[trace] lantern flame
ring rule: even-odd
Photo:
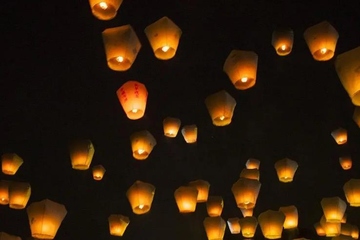
[[[100,2],[99,5],[101,9],[106,10],[108,8],[108,4],[105,2]]]

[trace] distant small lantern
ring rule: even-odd
[[[127,190],[126,195],[129,201],[131,206],[134,213],[140,215],[140,214],[144,214],[150,211],[154,196],[155,192],[155,187],[151,184],[140,181],[137,181]]]
[[[21,240],[21,238],[17,236],[8,234],[9,233],[1,232],[0,233],[0,240]]]
[[[236,182],[234,183],[231,189],[233,193],[234,197],[239,208],[250,209],[255,207],[258,195],[260,190],[261,184],[259,181],[251,179],[241,178]]]
[[[317,24],[305,30],[304,35],[305,40],[314,59],[318,61],[325,61],[329,60],[333,58],[336,47],[337,41],[339,36],[337,31],[331,24],[326,21]]]
[[[181,131],[185,141],[190,144],[193,143],[195,143],[197,140],[197,132],[198,130],[196,125],[187,125],[183,127]]]
[[[324,217],[325,217],[327,222],[334,223],[341,223],[341,221],[346,210],[347,206],[345,201],[344,201],[338,197],[330,197],[326,198],[321,199],[321,205],[324,213]]]
[[[125,83],[118,89],[116,93],[120,103],[123,109],[127,116],[130,120],[136,120],[141,118],[144,116],[147,102],[148,93],[146,88],[145,85],[139,82],[135,81],[128,81]]]
[[[248,239],[254,237],[258,223],[255,217],[244,217],[239,220],[241,228],[242,235],[243,237]]]
[[[197,201],[198,203],[205,202],[208,200],[208,197],[210,185],[209,182],[202,180],[197,180],[189,183],[190,186],[194,187],[198,190]]]
[[[132,65],[136,59],[137,55],[141,48],[141,44],[136,34],[131,25],[124,25],[122,26],[105,29],[102,33],[103,42],[104,44],[107,62],[109,68],[115,71],[125,71],[129,69]]]
[[[345,183],[343,187],[344,192],[348,203],[349,203],[350,206],[355,207],[360,207],[360,179],[351,179]]]
[[[72,166],[73,169],[80,170],[86,170],[90,167],[95,151],[94,147],[91,141],[89,140],[75,140],[77,141],[73,141],[70,145],[70,155]]]
[[[347,215],[345,212],[344,215],[341,221],[341,223],[346,223],[347,221]]]
[[[348,223],[341,223],[341,230],[340,234],[346,236],[351,236],[352,231],[353,229],[353,225]]]
[[[339,161],[340,164],[343,169],[344,170],[348,170],[352,168],[352,160],[350,156],[343,156],[345,157],[341,157],[340,156]]]
[[[248,159],[245,165],[247,169],[259,169],[260,165],[260,161],[257,159],[252,158]]]
[[[110,235],[114,236],[118,236],[120,237],[124,235],[124,233],[130,222],[129,218],[125,216],[118,214],[111,214],[108,219],[109,225]]]
[[[342,128],[337,128],[339,129],[334,130],[331,134],[334,139],[338,145],[341,145],[346,143],[347,141],[347,130]]]
[[[230,124],[232,119],[234,110],[236,106],[236,101],[229,93],[224,90],[223,90],[209,96],[205,99],[205,103],[213,123],[216,126],[225,126]]]
[[[130,137],[133,155],[133,157],[137,160],[143,160],[147,159],[150,154],[157,143],[155,139],[151,133],[145,130],[146,131],[141,131],[133,133]]]
[[[240,208],[240,209],[242,213],[243,217],[252,217],[253,215],[253,210],[255,209],[251,208],[247,209],[243,208]]]
[[[285,221],[285,214],[279,211],[267,210],[259,215],[258,218],[259,224],[261,228],[263,234],[265,238],[270,239],[277,239],[281,238],[282,233],[283,229],[283,225]]]
[[[33,238],[40,239],[54,239],[59,228],[61,224],[67,213],[67,211],[64,205],[55,202],[47,199],[41,201],[32,203],[27,207],[27,211],[31,232]]]
[[[285,56],[291,53],[293,45],[294,35],[294,33],[292,29],[284,28],[280,29],[278,29],[273,32],[272,37],[272,44],[275,49],[277,54],[280,56]]]
[[[206,201],[207,212],[210,217],[214,217],[221,216],[222,211],[224,206],[224,202],[222,197],[220,196],[209,196],[207,202]]]
[[[283,158],[285,159],[278,160],[275,164],[275,168],[277,172],[278,177],[280,182],[289,183],[287,182],[292,182],[296,171],[298,167],[298,166],[297,162],[287,158]]]
[[[163,120],[163,125],[164,135],[167,137],[174,138],[177,136],[179,129],[181,125],[181,123],[180,119],[176,118],[168,117]]]
[[[8,181],[0,180],[0,203],[1,205],[5,205],[9,204],[9,186],[10,182]]]
[[[114,18],[117,14],[117,12],[119,8],[123,1],[124,0],[89,0],[90,6],[92,10],[92,14],[97,18],[100,20],[110,20]]]
[[[242,170],[240,174],[240,178],[245,178],[257,180],[260,180],[260,173],[258,169],[248,169],[246,168]]]
[[[323,229],[325,232],[325,236],[328,237],[333,237],[338,236],[340,235],[341,227],[341,223],[339,222],[327,222],[327,221],[325,217],[326,216],[322,216],[321,221],[320,219],[320,224]]]
[[[284,229],[292,229],[297,228],[298,224],[298,211],[296,207],[292,205],[291,206],[281,207],[279,209],[283,214],[284,212],[285,218],[286,216],[285,220],[284,225],[283,224]]]
[[[180,38],[182,34],[181,30],[172,20],[165,16],[145,28],[145,33],[149,41],[155,55],[155,57],[161,60],[167,60],[172,58],[175,56],[178,46]]]
[[[29,183],[21,182],[11,182],[10,186],[9,187],[9,207],[13,209],[24,209],[26,206],[30,197],[31,193],[31,187]]]
[[[355,239],[358,239],[359,237],[359,228],[357,226],[353,225],[353,228],[351,233],[351,237]]]
[[[2,160],[2,172],[7,175],[15,175],[18,170],[23,163],[23,159],[16,154],[14,153],[5,153],[7,154],[3,154],[1,158]]]
[[[198,191],[195,187],[189,186],[182,186],[175,190],[174,195],[178,208],[180,213],[188,213],[195,212],[197,203],[197,199]]]
[[[99,181],[100,179],[101,181],[105,173],[106,169],[101,165],[97,165],[92,168],[93,175],[93,179]]]
[[[227,221],[228,226],[230,230],[231,234],[239,234],[241,232],[241,228],[239,220],[240,219],[236,217],[234,218],[229,218]]]
[[[225,231],[226,227],[226,224],[224,220],[220,217],[206,217],[203,223],[205,228],[206,233],[208,240],[219,240],[224,238]]]
[[[325,230],[323,228],[320,223],[321,222],[318,222],[314,224],[314,227],[318,236],[326,236]]]
[[[356,123],[359,128],[360,128],[360,107],[355,107],[355,109],[353,115],[353,119],[355,123]]]

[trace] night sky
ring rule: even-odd
[[[144,239],[207,240],[202,220],[207,216],[205,203],[198,205],[195,213],[183,215],[179,213],[173,194],[175,189],[193,180],[202,179],[211,182],[210,195],[221,195],[224,199],[223,219],[242,216],[236,205],[231,189],[249,157],[260,159],[260,180],[262,185],[254,213],[255,217],[267,209],[277,210],[282,206],[295,205],[299,212],[299,237],[318,239],[312,226],[323,216],[320,202],[323,197],[339,196],[346,201],[342,187],[350,178],[360,178],[360,130],[352,119],[354,108],[335,71],[334,62],[337,55],[360,45],[360,2],[355,0],[330,1],[180,0],[124,0],[115,19],[101,22],[92,15],[88,0],[63,1],[5,1],[0,9],[1,23],[2,60],[0,74],[0,153],[15,152],[25,160],[15,176],[0,174],[0,179],[29,182],[33,188],[29,203],[47,198],[65,205],[68,212],[56,236],[56,240],[103,239],[120,239],[110,235],[107,218],[111,214],[122,214],[130,217],[130,223],[122,239],[127,240]],[[132,67],[126,72],[115,72],[107,66],[101,32],[105,29],[130,23],[138,35],[142,47]],[[183,31],[177,52],[173,59],[166,61],[156,59],[144,32],[145,27],[164,16],[169,16]],[[222,69],[226,58],[233,49],[253,51],[259,55],[256,86],[244,91],[236,90]],[[303,37],[305,29],[326,20],[340,32],[334,59],[319,63],[313,59]],[[136,80],[145,84],[149,93],[145,117],[134,121],[127,118],[116,96],[116,90],[128,80]],[[91,140],[96,148],[92,165],[102,164],[107,170],[102,181],[93,181],[91,170],[83,171],[72,170],[68,147],[70,141],[78,138]],[[224,127],[214,127],[204,102],[206,96],[225,89],[236,99],[237,103],[231,125]],[[134,215],[124,192],[137,180],[148,182],[157,187],[151,211],[144,215]],[[26,239],[31,236],[26,210],[15,210],[0,204],[0,230]],[[182,125],[196,124],[198,128],[198,140],[196,144],[186,144],[180,132],[174,140],[163,136],[162,121],[168,116],[181,118]],[[139,130],[149,130],[157,140],[157,144],[146,161],[137,161],[131,156],[130,135]],[[295,33],[292,53],[285,57],[278,56],[271,44],[271,31],[280,26],[291,27]],[[286,156],[299,163],[294,182],[285,184],[278,181],[273,163]],[[348,144],[339,146],[331,136],[331,131],[340,127],[348,129]],[[360,225],[360,209],[347,207],[348,223]],[[342,170],[338,158],[344,155],[352,155],[353,169],[346,171]],[[227,227],[224,239],[242,239],[241,235],[231,235]],[[263,239],[259,225],[255,239]]]

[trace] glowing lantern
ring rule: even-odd
[[[344,156],[346,157],[341,157],[339,158],[339,162],[341,166],[344,170],[348,170],[351,169],[352,165],[352,160],[350,156]]]
[[[341,128],[334,130],[331,134],[334,139],[338,145],[341,145],[346,143],[347,141],[347,131],[348,130]]]
[[[124,25],[122,26],[105,29],[102,33],[103,42],[104,44],[107,62],[109,68],[115,71],[125,71],[129,69],[132,65],[136,59],[137,55],[141,48],[141,44],[136,34],[131,25]]]
[[[174,195],[178,208],[180,213],[188,213],[195,212],[196,208],[198,191],[195,187],[189,186],[182,186],[175,190]]]
[[[145,33],[149,41],[155,55],[155,57],[161,60],[167,60],[172,58],[175,56],[182,33],[181,29],[171,20],[167,17],[163,17],[145,28]]]
[[[0,240],[21,240],[21,238],[17,236],[11,235],[4,232],[0,232]]]
[[[346,210],[347,206],[345,202],[346,201],[344,201],[338,197],[330,197],[328,198],[323,198],[321,201],[321,205],[324,213],[324,217],[325,217],[327,222],[334,223],[341,223],[341,221]]]
[[[124,233],[126,229],[130,222],[129,218],[125,216],[117,214],[111,214],[108,219],[109,225],[110,235],[115,236],[123,236]]]
[[[348,223],[341,223],[341,229],[340,234],[343,235],[347,236],[351,236],[352,231],[353,229],[353,225]]]
[[[235,217],[236,218],[229,218],[227,221],[228,226],[230,230],[231,234],[239,234],[241,230],[240,221],[239,223],[239,218]]]
[[[203,223],[205,228],[206,233],[208,240],[222,240],[224,236],[226,227],[226,224],[224,220],[220,217],[206,217]]]
[[[275,31],[274,31],[272,35],[272,44],[275,49],[277,54],[280,56],[285,56],[289,54],[292,50],[293,44],[294,34],[293,30],[289,29],[279,29]]]
[[[289,183],[287,182],[292,182],[296,171],[298,167],[298,166],[297,162],[287,158],[283,158],[285,159],[280,160],[275,163],[275,168],[277,172],[278,177],[280,182]]]
[[[360,207],[360,179],[350,179],[349,181],[344,184],[343,189],[348,203],[353,207]]]
[[[351,237],[355,239],[358,239],[359,237],[359,230],[357,226],[353,225],[353,228],[351,233]]]
[[[293,206],[280,207],[279,210],[280,211],[284,214],[286,218],[285,219],[284,226],[283,224],[284,229],[290,229],[297,228],[298,224],[298,211],[296,207],[292,205]]]
[[[229,55],[226,60],[224,64],[223,69],[230,79],[236,89],[241,90],[245,90],[250,88],[254,86],[256,82],[258,56],[256,53],[249,51],[233,50]]]
[[[120,103],[122,107],[128,118],[132,120],[136,120],[142,118],[144,115],[146,107],[148,94],[147,90],[144,84],[141,83],[136,81],[128,81],[122,85],[117,91],[116,93],[118,97]]]
[[[73,169],[80,170],[87,170],[89,167],[92,161],[95,150],[93,145],[91,141],[89,140],[76,140],[71,143],[70,148],[70,155],[72,166]]]
[[[345,212],[344,215],[341,221],[341,223],[346,223],[347,221],[347,216]]]
[[[331,59],[334,55],[335,50],[337,42],[339,35],[335,28],[326,21],[324,21],[305,30],[304,35],[305,40],[314,59],[318,61],[326,61]]]
[[[259,224],[261,228],[263,234],[265,238],[270,239],[276,239],[281,238],[283,227],[283,225],[285,221],[285,214],[279,211],[268,210],[260,214],[258,217]]]
[[[190,186],[194,187],[198,190],[197,201],[198,203],[202,202],[206,202],[208,200],[208,196],[210,185],[207,181],[201,180],[197,180],[189,183]]]
[[[117,14],[117,12],[123,0],[89,0],[90,6],[92,10],[92,14],[97,18],[100,20],[110,20],[114,18]]]
[[[48,199],[40,201],[31,203],[27,208],[27,212],[31,231],[32,237],[39,239],[54,239],[59,228],[61,224],[67,213],[67,211],[64,205],[54,202]]]
[[[13,209],[24,209],[26,206],[30,197],[31,193],[31,187],[29,183],[17,182],[11,182],[11,183],[9,187],[9,207]]]
[[[0,204],[3,205],[7,205],[9,202],[9,186],[10,182],[2,180],[0,182]]]
[[[126,194],[131,206],[134,213],[140,215],[140,214],[144,214],[150,211],[154,196],[155,192],[155,187],[151,184],[139,181],[137,181],[127,190]]]
[[[205,99],[205,103],[213,123],[216,126],[225,126],[230,124],[232,119],[234,110],[236,105],[236,100],[228,93],[224,90],[221,91],[216,93],[209,96]]]
[[[253,215],[253,208],[246,209],[244,208],[240,208],[240,209],[242,213],[243,217],[252,217]]]
[[[195,125],[187,125],[183,127],[181,131],[185,141],[190,144],[191,143],[195,143],[197,140],[197,126]]]
[[[240,178],[244,178],[258,180],[260,179],[260,173],[258,169],[248,169],[246,168],[242,170],[240,174]]]
[[[356,123],[359,128],[360,128],[360,107],[355,107],[354,113],[353,115],[353,119],[355,123]]]
[[[210,217],[214,217],[221,216],[221,215],[223,208],[224,204],[223,199],[221,196],[209,196],[206,205],[208,214]]]
[[[175,138],[176,137],[178,132],[181,125],[181,121],[179,120],[181,119],[168,117],[163,120],[163,125],[164,135],[171,138]]]
[[[246,164],[245,164],[247,169],[259,169],[260,165],[260,161],[257,159],[251,158],[247,160]]]
[[[3,154],[1,158],[2,158],[2,172],[7,175],[15,175],[19,168],[23,163],[23,159],[16,154],[14,153],[5,153],[7,154]]]
[[[93,172],[93,176],[94,180],[102,180],[103,176],[105,173],[106,169],[101,165],[96,165],[98,166],[95,166],[92,168]]]
[[[233,184],[232,189],[231,189],[235,198],[238,207],[240,208],[249,209],[254,208],[260,190],[261,184],[259,181],[251,179],[241,178],[238,181]]]
[[[244,217],[239,220],[241,228],[242,236],[245,238],[250,238],[254,237],[258,223],[255,217]]]
[[[323,228],[320,223],[321,222],[318,222],[314,224],[314,227],[318,236],[326,236],[325,230]]]
[[[153,149],[157,143],[155,139],[151,133],[145,130],[145,131],[136,132],[131,135],[130,137],[133,155],[133,157],[137,160],[143,160],[147,159]]]
[[[323,229],[325,232],[325,236],[328,237],[334,237],[340,235],[341,228],[341,224],[339,221],[338,223],[334,222],[327,222],[327,221],[325,217],[326,216],[322,216],[321,221],[320,219],[320,224]]]

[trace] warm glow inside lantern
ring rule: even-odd
[[[333,58],[337,42],[339,36],[337,31],[331,24],[326,21],[317,24],[305,30],[304,35],[305,40],[314,59],[318,61],[325,61],[329,60]]]
[[[93,178],[95,180],[102,180],[103,177],[105,173],[106,169],[101,165],[97,165],[92,168]]]
[[[285,214],[279,211],[268,210],[260,214],[258,217],[259,224],[261,228],[263,234],[265,238],[270,239],[276,239],[281,238],[283,227],[283,225],[285,221]]]
[[[124,233],[126,229],[130,222],[129,218],[125,216],[117,214],[111,214],[108,219],[109,225],[110,235],[115,236],[123,236]]]
[[[260,178],[260,173],[258,169],[248,169],[246,168],[242,170],[240,174],[240,178],[246,178],[250,179],[259,180]]]
[[[11,235],[7,233],[3,232],[0,232],[0,240],[21,240],[21,238],[17,236]]]
[[[47,199],[40,201],[31,203],[27,208],[27,212],[31,231],[32,237],[39,239],[54,239],[59,228],[61,224],[67,213],[67,211],[64,205],[55,202]]]
[[[3,205],[7,205],[9,202],[9,187],[10,183],[9,181],[1,180],[0,181],[0,204]]]
[[[209,182],[202,180],[197,180],[189,183],[190,186],[195,187],[198,191],[197,200],[198,204],[200,202],[206,202],[208,199],[209,190],[210,186]]]
[[[106,55],[107,63],[109,68],[115,71],[125,71],[129,69],[132,65],[136,59],[137,55],[141,48],[141,44],[136,34],[131,25],[124,25],[122,26],[106,29],[102,32],[102,36]]]
[[[209,196],[207,202],[206,201],[207,212],[210,217],[214,217],[221,216],[222,211],[224,206],[224,202],[222,197],[220,196]]]
[[[140,215],[140,214],[144,214],[150,211],[154,196],[155,192],[155,187],[151,184],[140,181],[136,181],[127,191],[126,194],[131,206],[134,213]]]
[[[321,222],[318,222],[314,224],[314,227],[318,236],[326,236],[325,230],[323,228],[320,223]]]
[[[297,162],[287,158],[283,158],[285,159],[278,160],[275,164],[275,168],[277,172],[278,178],[280,182],[289,183],[287,182],[292,182],[296,171],[298,167],[298,166]]]
[[[16,154],[14,153],[5,153],[7,154],[3,154],[1,158],[2,160],[2,172],[7,175],[15,175],[19,168],[23,163],[23,159]]]
[[[324,214],[324,216],[327,222],[334,223],[341,223],[341,221],[345,212],[347,207],[346,202],[341,199],[338,197],[327,197],[329,198],[324,198],[321,200],[321,204]]]
[[[347,130],[342,128],[337,128],[339,129],[334,130],[331,134],[334,139],[338,145],[341,145],[346,143],[347,141]]]
[[[180,119],[176,118],[168,117],[163,120],[163,125],[164,135],[171,138],[175,138],[177,136],[179,129],[181,125],[181,123]]]
[[[31,193],[31,187],[29,183],[19,182],[11,182],[9,186],[9,207],[13,209],[24,209],[26,206],[30,197]]]
[[[245,238],[250,238],[254,237],[258,223],[255,217],[244,217],[239,220],[241,228],[242,236]]]
[[[188,213],[195,212],[197,203],[197,199],[198,191],[195,187],[189,186],[182,186],[175,190],[174,195],[178,208],[180,213]]]
[[[235,217],[236,218],[229,218],[227,221],[228,226],[230,230],[231,234],[239,234],[241,230],[240,221],[239,223],[239,218]]]
[[[321,221],[320,219],[320,224],[323,229],[325,232],[325,236],[328,237],[334,237],[340,235],[341,227],[341,223],[331,222],[327,222],[325,216],[322,216]]]
[[[279,56],[285,56],[291,53],[293,45],[294,34],[293,30],[285,28],[281,28],[283,29],[278,29],[273,32],[272,37],[272,44],[276,52]]]
[[[247,169],[259,169],[260,165],[260,161],[257,159],[252,158],[248,159],[245,165]]]
[[[153,149],[157,143],[155,139],[151,133],[145,130],[146,131],[141,131],[133,133],[130,137],[133,155],[133,157],[137,160],[143,160],[147,159]]]
[[[122,107],[128,118],[132,120],[136,120],[141,118],[144,116],[147,102],[148,93],[146,88],[145,85],[139,82],[135,81],[128,81],[122,85],[117,91],[116,93],[120,103]]]
[[[197,140],[197,126],[195,125],[187,125],[183,127],[181,131],[185,141],[190,144],[193,143],[195,143]]]
[[[93,145],[91,141],[89,140],[75,140],[77,141],[73,141],[70,145],[70,155],[72,166],[73,169],[80,170],[85,170],[89,169],[89,167],[92,161],[95,150]]]
[[[232,119],[234,110],[236,105],[236,101],[229,93],[224,90],[223,90],[209,96],[205,99],[205,103],[213,123],[216,126],[225,126],[230,124]]]
[[[117,14],[117,12],[119,8],[123,1],[124,0],[89,0],[89,3],[92,10],[92,14],[97,18],[100,20],[110,20],[114,18]]]
[[[359,128],[360,128],[360,107],[355,107],[355,109],[353,115],[353,119],[355,123],[356,123]],[[359,65],[360,67],[360,64]]]
[[[341,166],[344,170],[348,170],[352,168],[352,160],[350,156],[343,156],[345,157],[340,157],[339,160],[339,162]]]
[[[248,179],[244,178],[240,178],[238,181],[233,184],[232,189],[231,189],[235,198],[238,207],[240,208],[249,209],[254,208],[260,190],[261,184],[258,180]]]
[[[225,62],[223,68],[224,71],[228,76],[236,89],[241,90],[245,90],[254,86],[256,82],[257,69],[258,59],[258,55],[255,53],[250,51],[232,50]]]
[[[240,209],[242,213],[243,217],[252,217],[253,215],[253,210],[255,209],[251,208],[247,209],[241,208]]]
[[[203,223],[205,228],[206,233],[208,240],[222,240],[224,236],[226,227],[226,224],[224,220],[220,217],[206,217]]]
[[[292,229],[297,228],[298,224],[298,211],[296,207],[292,205],[291,206],[281,207],[279,208],[279,212],[280,211],[284,214],[286,218],[285,219],[284,226],[283,224],[284,229]]]
[[[165,16],[145,28],[145,33],[149,41],[155,55],[155,57],[161,60],[167,60],[172,58],[175,56],[178,46],[180,38],[182,34],[181,30],[172,20]]]
[[[344,192],[348,203],[353,207],[360,207],[360,179],[351,179],[345,183],[343,187]]]
[[[357,239],[359,238],[359,228],[355,225],[353,225],[353,227],[351,235],[352,238]]]

